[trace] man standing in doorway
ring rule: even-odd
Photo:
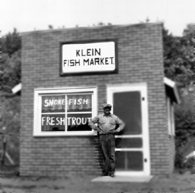
[[[103,169],[103,175],[108,176],[114,177],[115,167],[115,139],[114,135],[118,133],[124,129],[125,125],[123,121],[117,116],[113,114],[111,114],[111,110],[112,106],[109,104],[105,104],[103,107],[103,114],[101,114],[93,118],[89,125],[95,130],[98,132],[99,136],[100,145],[103,153],[104,158]]]

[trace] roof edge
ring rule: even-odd
[[[166,77],[164,77],[164,84],[167,85],[167,86],[172,88],[173,90],[173,92],[175,96],[176,101],[174,101],[178,104],[182,103],[181,102],[179,95],[179,93],[175,82],[170,79]]]
[[[15,94],[22,90],[22,83],[20,83],[18,84],[12,88],[12,93]]]

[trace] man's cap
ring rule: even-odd
[[[107,108],[111,109],[112,107],[112,105],[108,104],[104,104],[103,107],[103,109]]]

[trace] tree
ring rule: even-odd
[[[13,87],[21,81],[21,38],[17,32],[15,28],[13,32],[14,33],[10,33],[3,37],[2,38],[0,42],[0,46],[2,49],[1,57],[0,62],[0,75],[1,73],[0,80],[0,90],[2,90],[6,92],[10,92]]]
[[[11,155],[12,159],[17,163],[19,163],[19,140],[20,118],[20,95],[13,96],[11,94],[11,89],[17,84],[21,82],[21,38],[16,29],[11,33],[9,33],[0,39],[1,56],[0,59],[0,132],[4,133],[6,136],[8,144],[7,146],[7,150]],[[7,128],[4,132],[2,128]],[[0,143],[0,148],[2,148],[2,143]],[[11,96],[10,98],[5,96]]]
[[[9,57],[15,52],[21,49],[21,38],[19,34],[15,28],[14,31],[11,33],[9,33],[2,38],[1,43],[2,51],[3,53],[7,53],[9,56]]]
[[[186,42],[189,42],[189,37],[184,36],[182,37],[175,37],[171,34],[169,34],[168,30],[164,29],[163,30],[163,35],[164,55],[164,61],[165,75],[173,80],[174,80],[179,83],[180,86],[184,87],[190,84],[193,79],[194,75],[194,61],[195,57],[193,56],[192,58],[192,51],[191,46],[193,45],[190,45]]]
[[[195,27],[194,30],[187,30],[182,37],[175,37],[166,30],[164,28],[163,33],[164,55],[164,60],[165,76],[166,76],[176,81],[179,87],[180,94],[182,103],[176,106],[175,112],[176,138],[176,152],[175,167],[184,167],[183,160],[183,150],[186,144],[188,144],[189,139],[195,136],[195,106],[194,93],[189,91],[192,84],[195,80]]]

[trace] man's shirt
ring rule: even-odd
[[[101,114],[97,116],[92,119],[90,125],[92,128],[93,129],[97,131],[101,134],[112,133],[119,132],[124,129],[125,124],[124,123],[120,118],[113,114],[106,115],[102,114]],[[97,127],[96,125],[97,123]]]

